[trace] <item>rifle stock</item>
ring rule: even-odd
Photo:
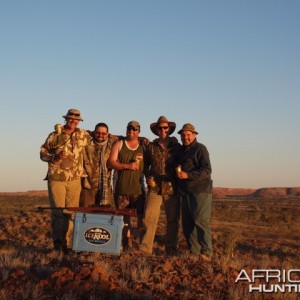
[[[118,215],[123,215],[136,216],[136,209],[116,209],[105,207],[40,207],[42,206],[38,207],[38,210],[50,209],[51,210],[61,210],[78,212],[97,213],[104,213]]]

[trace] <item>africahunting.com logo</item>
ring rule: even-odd
[[[254,269],[248,272],[246,270],[242,269],[239,273],[235,281],[236,283],[241,282],[249,282],[249,293],[255,292],[264,293],[300,293],[300,269],[283,270],[277,269]]]

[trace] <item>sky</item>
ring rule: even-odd
[[[132,119],[141,122],[141,135],[151,140],[155,138],[149,128],[162,114],[178,125],[174,134],[180,140],[177,133],[185,123],[192,123],[198,131],[197,140],[208,148],[212,167],[212,177],[215,187],[248,188],[279,187],[300,187],[300,169],[300,1],[254,0],[250,1],[196,0],[110,0],[50,0],[0,0],[0,99],[1,105],[0,192],[11,192],[48,189],[44,179],[48,165],[39,159],[39,150],[56,123],[64,123],[63,117],[69,108],[79,109],[84,120],[78,127],[93,130],[97,122],[107,122],[111,133],[124,135],[127,123]]]

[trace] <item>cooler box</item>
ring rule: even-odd
[[[73,240],[72,249],[75,251],[86,251],[106,253],[115,254],[119,255],[120,253],[122,236],[122,232],[124,225],[123,216],[118,215],[104,214],[88,213],[76,212],[75,216],[73,236]]]

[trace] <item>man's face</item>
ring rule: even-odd
[[[106,127],[99,126],[99,128],[98,126],[94,133],[94,138],[96,141],[97,142],[101,143],[107,140],[108,136],[108,131]]]
[[[196,134],[190,131],[182,131],[181,134],[181,140],[183,145],[187,146],[191,144],[195,139],[196,138]]]
[[[169,124],[165,122],[158,124],[157,127],[157,133],[159,136],[160,137],[164,139],[169,135]]]
[[[139,129],[132,126],[128,126],[127,129],[126,136],[127,134],[128,139],[133,140],[138,139],[138,138],[140,131]]]
[[[71,118],[67,118],[65,119],[66,121],[66,127],[71,130],[75,130],[77,126],[80,121],[80,120],[75,119]]]

